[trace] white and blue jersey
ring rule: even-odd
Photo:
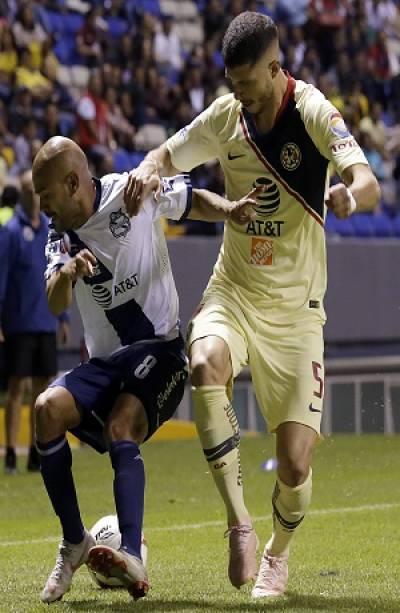
[[[82,318],[89,357],[106,357],[137,341],[154,338],[175,339],[179,333],[178,297],[173,277],[165,238],[161,223],[161,217],[177,220],[184,218],[190,212],[192,191],[188,175],[181,175],[162,180],[162,190],[158,203],[152,196],[147,198],[137,216],[129,217],[124,206],[123,195],[128,178],[128,173],[107,175],[100,180],[96,179],[96,197],[93,215],[79,229],[61,234],[50,228],[46,250],[47,260],[46,278],[49,279],[51,275],[82,249],[88,248],[98,260],[93,275],[78,280],[75,287],[77,303]]]

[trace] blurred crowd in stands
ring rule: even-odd
[[[0,189],[4,206],[10,206],[18,194],[9,187],[18,187],[18,177],[31,166],[31,161],[42,142],[58,133],[75,139],[90,156],[94,173],[100,176],[114,170],[118,172],[137,166],[147,151],[188,123],[218,96],[228,91],[220,49],[222,36],[230,20],[244,10],[256,10],[272,16],[279,24],[283,66],[295,77],[315,84],[338,108],[361,145],[382,186],[383,192],[382,210],[388,219],[389,235],[398,233],[390,223],[400,211],[400,0],[158,0],[113,0],[85,2],[80,0],[38,0],[27,2],[16,0],[0,1]],[[223,192],[223,180],[218,165],[193,172],[194,185]],[[170,226],[169,234],[218,232],[220,227],[187,222],[186,226]],[[364,234],[375,234],[368,224]],[[0,222],[8,214],[0,210]],[[329,220],[328,230],[333,228],[334,220]]]

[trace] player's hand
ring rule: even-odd
[[[0,330],[0,343],[4,343],[5,342],[5,338],[1,327]]]
[[[257,215],[254,208],[257,204],[257,197],[265,191],[265,186],[261,185],[251,190],[245,197],[238,201],[231,203],[231,208],[228,214],[228,217],[237,223],[243,225],[255,219]]]
[[[60,269],[60,273],[67,276],[74,283],[77,279],[92,275],[97,261],[94,255],[87,249],[80,250],[76,256],[72,258]]]
[[[332,210],[336,217],[340,219],[344,219],[350,216],[355,211],[356,205],[354,198],[348,188],[342,183],[340,183],[329,188],[328,196],[325,200],[325,203],[328,208]]]
[[[153,192],[155,192],[155,199],[158,200],[161,189],[161,180],[159,174],[155,170],[155,165],[151,162],[143,162],[138,168],[130,172],[127,183],[124,190],[124,201],[127,212],[129,216],[133,216],[137,215],[146,197],[147,197]]]

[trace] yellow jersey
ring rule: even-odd
[[[201,164],[217,158],[224,171],[226,195],[231,200],[239,200],[255,186],[264,185],[266,190],[257,198],[256,219],[242,226],[229,219],[226,223],[221,250],[206,292],[228,291],[247,308],[256,309],[260,317],[272,323],[293,323],[309,314],[324,322],[323,298],[326,288],[326,260],[324,222],[325,213],[324,196],[329,184],[329,162],[339,174],[353,164],[368,164],[363,152],[348,130],[339,112],[314,86],[289,77],[287,90],[274,125],[267,134],[260,134],[251,116],[231,94],[219,97],[189,125],[170,138],[167,143],[173,165],[179,170],[188,171]]]

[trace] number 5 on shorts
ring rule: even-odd
[[[319,385],[319,389],[318,390],[314,390],[313,395],[316,397],[321,399],[323,396],[324,386],[324,382],[323,378],[321,378],[319,373],[322,369],[322,365],[317,362],[313,361],[312,364],[313,376],[315,380]]]
[[[136,368],[134,372],[134,374],[137,378],[142,379],[143,379],[149,374],[150,370],[154,367],[157,362],[157,360],[154,356],[150,355],[147,355],[144,359]]]

